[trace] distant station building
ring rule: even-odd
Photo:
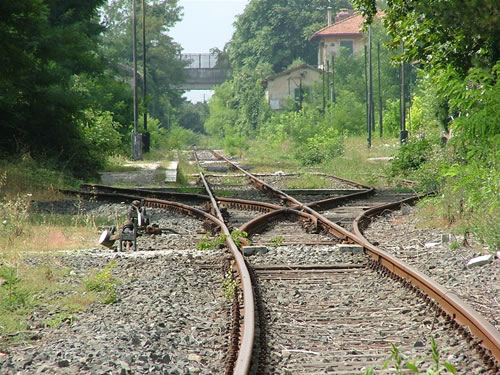
[[[339,54],[341,48],[347,48],[352,54],[359,55],[363,54],[366,38],[365,34],[361,31],[364,20],[362,16],[354,13],[353,9],[342,9],[336,14],[334,23],[332,23],[332,13],[330,8],[328,11],[328,25],[313,34],[308,40],[319,42],[318,53],[318,67],[321,69],[326,68],[327,62],[331,57]]]
[[[265,93],[267,102],[273,110],[278,110],[283,109],[288,100],[300,100],[301,91],[306,87],[310,86],[315,82],[321,82],[321,70],[307,64],[303,64],[270,76],[262,81],[265,87]]]

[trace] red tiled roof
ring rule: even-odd
[[[341,20],[329,26],[327,26],[313,34],[309,39],[310,41],[319,37],[332,36],[354,36],[362,34],[361,29],[363,25],[364,19],[361,15],[354,15],[347,18]],[[376,17],[380,18],[384,17],[384,12],[378,10]]]
[[[324,28],[318,31],[311,36],[308,40],[312,40],[319,37],[330,36],[357,35],[361,35],[360,29],[362,28],[364,20],[361,15],[353,15],[338,22]]]

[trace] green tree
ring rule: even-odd
[[[146,27],[146,55],[148,102],[148,111],[153,117],[158,118],[163,126],[167,127],[171,123],[172,107],[178,107],[182,102],[182,92],[174,89],[175,84],[182,82],[184,75],[183,69],[184,63],[178,57],[181,51],[181,46],[173,41],[167,32],[180,20],[182,8],[177,5],[177,0],[147,0],[146,5],[145,23]],[[124,0],[109,1],[102,7],[101,12],[106,27],[103,42],[106,58],[123,68],[124,76],[130,78],[130,69],[133,65],[133,51],[131,46],[132,36],[132,1]],[[139,75],[142,76],[142,8],[138,5],[136,10],[137,18],[138,64]],[[139,80],[139,91],[143,89]]]
[[[180,107],[177,114],[179,125],[184,128],[193,130],[200,133],[204,132],[204,124],[209,114],[208,104],[202,102],[194,103],[188,102],[184,102]]]
[[[418,61],[427,69],[451,65],[464,76],[472,65],[480,65],[492,67],[500,57],[500,19],[498,15],[498,0],[471,0],[467,1],[455,0],[388,0],[384,23],[392,39],[392,45],[399,47],[403,41],[406,47],[404,57],[408,61]],[[353,4],[364,14],[368,23],[372,22],[376,11],[375,6],[377,0],[353,0]]]
[[[308,40],[313,32],[326,25],[326,7],[331,6],[334,12],[343,7],[350,7],[348,1],[321,1],[299,0],[252,0],[235,23],[235,31],[228,48],[229,55],[233,68],[237,69],[245,65],[255,66],[259,63],[270,63],[274,72],[281,72],[297,58],[301,58],[308,63],[315,65],[317,61],[317,46]]]
[[[102,69],[101,61],[96,52],[98,36],[102,29],[99,25],[96,10],[103,0],[86,0],[69,2],[64,0],[43,1],[39,0],[20,0],[13,2],[1,2],[0,7],[0,38],[2,49],[0,60],[0,112],[2,113],[0,145],[0,152],[7,153],[28,152],[35,157],[53,158],[59,160],[59,164],[81,176],[90,173],[99,165],[99,161],[92,157],[80,131],[76,125],[77,118],[87,104],[79,93],[71,89],[71,79],[73,75],[84,73],[92,74]]]

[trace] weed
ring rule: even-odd
[[[329,188],[331,187],[331,183],[328,179],[323,176],[312,174],[307,173],[300,176],[291,178],[286,180],[285,185],[286,183],[287,188],[294,189],[316,189]]]
[[[45,322],[45,326],[56,329],[55,328],[59,327],[63,323],[67,324],[71,326],[73,324],[74,318],[73,314],[72,314],[68,312],[64,311],[54,315],[53,317]]]
[[[205,233],[196,247],[199,250],[206,250],[217,249],[223,247],[225,243],[227,236],[224,234],[220,234],[216,236],[210,240],[210,233]],[[246,238],[248,237],[248,233],[235,230],[231,232],[231,237],[236,246],[240,247],[242,244],[242,238],[247,242]]]
[[[85,281],[84,286],[87,291],[92,291],[96,292],[101,295],[101,302],[105,304],[113,303],[117,301],[117,294],[116,290],[119,283],[119,281],[111,275],[112,269],[116,266],[116,262],[113,260],[99,272],[93,274]]]
[[[226,299],[226,300],[230,302],[234,297],[237,288],[237,284],[234,278],[233,277],[233,272],[232,265],[230,269],[224,276],[224,278],[222,282],[223,294]]]
[[[438,347],[434,337],[431,337],[431,342],[432,360],[433,364],[431,368],[428,368],[425,372],[416,365],[416,362],[422,360],[407,360],[407,358],[395,344],[391,343],[391,354],[388,359],[384,363],[382,369],[386,369],[392,363],[396,371],[396,374],[401,375],[405,374],[408,370],[415,374],[426,375],[439,375],[443,373],[450,373],[454,375],[458,375],[454,366],[450,362],[445,362],[441,367]],[[375,375],[376,373],[372,367],[364,372],[364,375]]]
[[[281,246],[281,245],[283,241],[283,236],[281,235],[279,235],[272,239],[271,238],[271,243],[273,247],[277,247]]]
[[[1,286],[4,295],[1,299],[1,305],[4,310],[15,311],[22,308],[28,307],[32,303],[31,296],[29,292],[20,287],[21,279],[17,275],[17,270],[13,267],[2,265],[0,268],[0,278],[4,280]]]
[[[247,232],[244,232],[235,230],[231,232],[231,236],[233,241],[237,247],[240,247],[242,244],[241,238],[246,240],[244,241],[247,242],[249,241],[247,240],[248,236]]]
[[[449,248],[451,250],[456,250],[460,248],[461,246],[459,242],[458,241],[454,241],[450,243]]]
[[[205,233],[196,247],[199,250],[206,250],[217,249],[224,245],[226,240],[226,236],[225,234],[221,234],[214,237],[213,239],[209,240],[210,236],[210,233]]]

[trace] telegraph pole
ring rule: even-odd
[[[145,15],[146,11],[145,4],[145,0],[142,0],[142,43],[143,65],[143,100],[144,110],[143,119],[144,127],[143,142],[143,146],[144,152],[150,152],[150,135],[147,131],[147,116],[148,110],[147,112],[146,91],[146,79],[147,81],[146,72],[146,32]]]
[[[400,126],[400,143],[403,144],[407,142],[408,138],[408,133],[406,130],[406,126],[405,122],[406,118],[406,108],[405,85],[405,67],[404,60],[402,60],[400,70],[400,119],[401,123]],[[402,41],[402,51],[404,54],[404,44]]]
[[[383,137],[383,115],[382,100],[381,81],[381,77],[380,56],[380,43],[379,41],[377,46],[378,50],[378,76],[379,106],[379,127],[380,137]]]
[[[368,148],[370,148],[371,144],[370,133],[371,129],[370,120],[369,96],[368,74],[367,69],[368,69],[367,62],[367,58],[368,53],[367,46],[365,43],[364,48],[364,68],[365,86],[366,108],[366,120],[368,135],[367,142],[368,140]]]
[[[138,112],[137,77],[137,44],[136,31],[137,27],[136,12],[136,0],[133,0],[133,62],[134,68],[133,75],[134,106],[134,131],[132,135],[132,160],[142,160],[142,137],[138,130]]]

